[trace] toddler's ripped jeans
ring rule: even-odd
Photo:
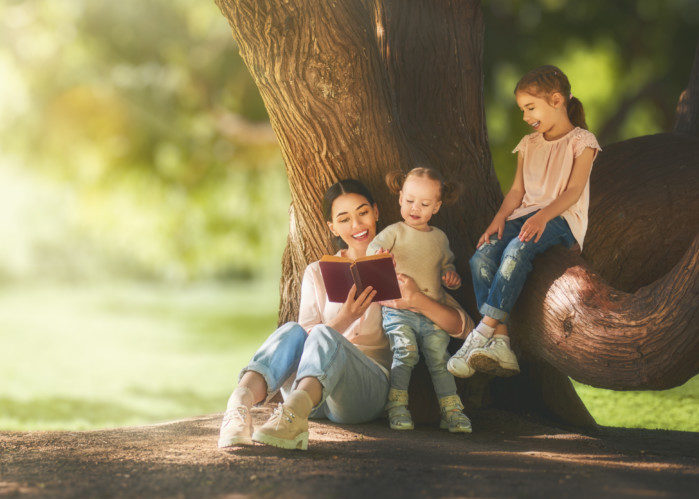
[[[419,356],[418,349],[422,354],[429,371],[438,399],[457,394],[454,377],[446,370],[446,364],[450,356],[446,349],[450,339],[449,335],[424,315],[403,309],[396,309],[383,306],[382,311],[384,331],[388,337],[393,355],[390,378],[391,388],[408,391],[410,377],[413,369],[418,362]]]
[[[532,268],[532,260],[540,253],[557,244],[562,244],[568,247],[573,246],[576,242],[567,222],[561,215],[547,222],[545,229],[538,242],[534,242],[534,238],[527,242],[522,242],[517,238],[525,221],[539,211],[505,222],[502,240],[495,234],[490,236],[490,241],[482,245],[469,260],[475,294],[479,311],[483,315],[505,323],[515,303]]]

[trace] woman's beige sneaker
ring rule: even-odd
[[[223,448],[241,445],[253,445],[252,437],[252,421],[250,416],[249,409],[245,406],[238,406],[225,411],[221,425],[218,443],[218,448]]]
[[[308,446],[308,419],[299,417],[287,406],[279,403],[269,420],[252,435],[253,441],[285,449],[296,449],[307,450]]]

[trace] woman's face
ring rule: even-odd
[[[373,207],[363,195],[353,193],[341,194],[335,199],[332,205],[331,221],[327,222],[330,229],[333,234],[340,237],[348,246],[351,253],[358,257],[366,254],[366,249],[376,234],[376,224],[378,217],[378,210],[375,204]]]

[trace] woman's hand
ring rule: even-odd
[[[408,309],[414,311],[414,306],[415,298],[422,294],[421,293],[415,282],[411,277],[401,273],[400,272],[397,276],[399,286],[401,293],[401,298],[394,300],[388,300],[380,302],[382,306],[399,309]]]
[[[534,243],[538,242],[545,229],[548,220],[546,218],[540,211],[526,220],[522,227],[518,237],[520,241],[527,242],[536,236]]]
[[[501,239],[504,231],[505,221],[505,217],[499,216],[501,215],[496,215],[493,219],[491,223],[485,231],[478,240],[476,248],[479,249],[485,243],[490,242],[490,235],[497,233],[499,239]]]
[[[377,292],[374,288],[370,286],[366,287],[362,293],[355,297],[356,293],[356,285],[354,284],[350,289],[347,297],[334,321],[339,326],[344,326],[341,331],[338,327],[333,326],[336,330],[340,332],[344,331],[350,324],[363,315],[371,303]]]

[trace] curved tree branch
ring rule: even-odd
[[[699,251],[699,234],[681,259],[669,273],[654,283],[638,290],[634,294],[621,292],[610,286],[577,255],[560,247],[554,249],[537,261],[513,316],[517,326],[517,341],[527,353],[543,359],[574,379],[594,386],[621,390],[640,389],[664,389],[679,385],[699,372],[699,299],[697,286]]]

